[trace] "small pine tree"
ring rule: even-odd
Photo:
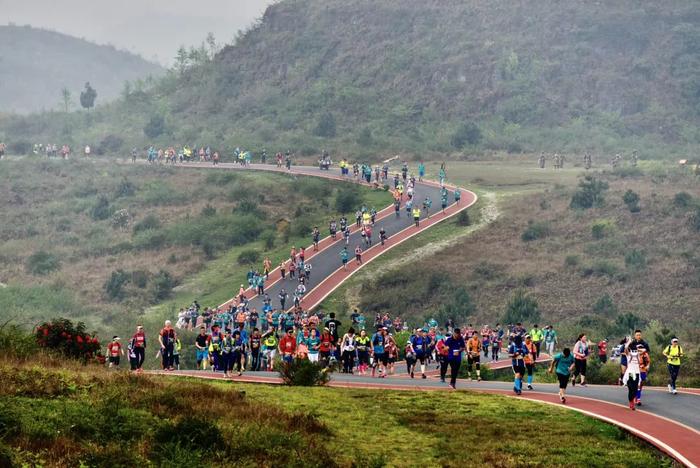
[[[86,81],[84,90],[80,93],[80,102],[82,107],[88,110],[93,107],[97,96],[97,93],[95,89],[91,87],[90,83]]]

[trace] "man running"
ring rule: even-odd
[[[349,254],[346,246],[344,246],[340,253],[340,256],[344,271],[345,270],[347,270],[347,263],[349,258]]]
[[[415,227],[419,227],[420,216],[421,212],[420,208],[416,207],[412,209],[412,214],[415,225]]]
[[[532,385],[536,362],[537,348],[535,344],[530,335],[526,335],[524,345],[528,353],[524,357],[524,361],[527,373],[527,386],[528,390],[534,390]]]
[[[136,371],[141,373],[145,357],[146,341],[146,337],[143,326],[139,325],[138,324],[136,333],[133,336],[133,354],[135,355],[136,365]]]
[[[466,345],[467,355],[467,368],[468,378],[471,382],[472,378],[471,374],[472,370],[472,366],[474,366],[476,371],[477,381],[481,381],[480,372],[480,357],[482,349],[482,344],[478,334],[474,333],[468,341]]]
[[[211,337],[206,333],[206,326],[200,326],[200,332],[197,336],[195,340],[196,356],[196,361],[197,369],[206,370],[207,364],[209,360],[209,349]]]
[[[460,366],[462,353],[465,349],[466,345],[462,336],[459,328],[455,327],[451,336],[445,340],[445,345],[447,349],[447,361],[450,367],[451,373],[450,388],[455,389]]]
[[[358,244],[355,249],[355,253],[356,265],[361,265],[362,263],[362,251],[363,253],[361,246]]]
[[[120,340],[119,336],[113,336],[112,342],[107,346],[109,358],[109,368],[116,367],[118,368],[120,364],[120,357],[124,355],[124,352]]]
[[[416,355],[416,359],[420,362],[420,367],[423,380],[427,378],[425,373],[426,367],[426,361],[428,358],[429,353],[430,339],[425,334],[424,329],[418,328],[414,336],[411,337],[412,345]],[[415,374],[411,373],[411,378],[413,378]]]
[[[319,247],[320,236],[320,232],[317,226],[315,226],[312,231],[313,247],[314,251],[318,251],[319,250],[318,245]]]
[[[386,372],[387,358],[385,352],[385,329],[380,327],[371,339],[371,354],[373,355],[374,359],[372,371],[372,377],[374,377],[376,369],[379,368],[378,375],[379,378],[385,378]]]

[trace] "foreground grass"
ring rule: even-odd
[[[638,466],[668,466],[670,461],[616,428],[577,414],[503,397],[466,393],[409,392],[267,386],[141,376],[75,364],[38,355],[32,364],[4,358],[0,362],[0,377],[5,384],[0,388],[0,466],[274,466],[463,466],[465,456],[490,466],[516,466],[524,464],[536,466],[623,466],[623,460],[635,460]]]

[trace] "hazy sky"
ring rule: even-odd
[[[245,28],[261,15],[272,0],[57,0],[0,0],[0,24],[12,23],[45,28],[87,39],[102,44],[109,44],[138,53],[144,57],[165,64],[170,64],[179,45],[196,45],[203,41],[208,32],[213,32],[219,43],[231,42],[238,30]]]

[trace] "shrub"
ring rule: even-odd
[[[38,346],[57,351],[68,357],[80,359],[84,361],[97,357],[100,353],[100,345],[98,339],[92,334],[86,333],[84,323],[80,322],[75,325],[69,320],[61,318],[52,321],[43,323],[35,330],[35,336]]]
[[[216,247],[214,243],[210,240],[209,239],[205,239],[202,243],[202,252],[204,253],[206,260],[210,260],[215,258],[216,251]]]
[[[313,228],[310,221],[304,218],[300,218],[295,221],[297,222],[292,223],[292,234],[296,236],[302,237],[306,237],[310,236]]]
[[[276,237],[274,231],[270,231],[263,236],[264,245],[266,250],[270,251],[269,250],[273,249],[275,245],[275,241]]]
[[[125,229],[128,227],[130,216],[129,211],[125,209],[121,209],[117,211],[112,215],[111,223],[113,228],[118,229]]]
[[[125,176],[117,186],[115,190],[115,198],[125,197],[129,197],[134,195],[136,191],[135,185],[129,181]]]
[[[125,294],[123,290],[124,286],[130,281],[131,277],[128,273],[120,269],[119,270],[113,271],[103,286],[106,296],[110,300],[115,301],[119,301],[123,299]]]
[[[292,386],[312,386],[325,385],[330,379],[330,373],[319,363],[314,363],[306,359],[295,358],[291,363],[282,362],[279,372],[284,384]]]
[[[535,298],[526,293],[523,289],[518,289],[516,291],[506,307],[506,312],[503,320],[505,323],[532,322],[538,322],[540,319],[540,314],[538,304]]]
[[[209,204],[208,204],[202,209],[201,213],[201,217],[210,217],[215,216],[217,211],[215,207],[214,207]]]
[[[148,282],[149,276],[149,272],[141,270],[138,270],[131,272],[131,282],[137,287],[142,289],[146,287]]]
[[[611,234],[614,230],[614,221],[608,220],[596,220],[591,226],[591,231],[593,239],[601,239]]]
[[[122,148],[124,144],[124,140],[121,136],[113,134],[109,134],[103,138],[96,149],[97,154],[114,153],[118,153]]]
[[[615,321],[615,330],[616,334],[626,334],[630,333],[634,330],[644,328],[646,321],[642,319],[638,316],[632,312],[628,312],[617,317]]]
[[[467,122],[460,125],[450,139],[450,143],[454,148],[459,149],[463,148],[466,144],[473,145],[478,144],[482,138],[482,134],[480,128],[472,122]]]
[[[601,260],[596,262],[591,266],[583,270],[582,273],[583,276],[591,276],[591,275],[600,277],[605,276],[612,278],[618,273],[618,268],[615,264],[605,260]]]
[[[46,275],[52,272],[60,269],[60,262],[56,256],[43,250],[40,250],[31,255],[27,260],[26,268],[28,272],[34,275]]]
[[[103,194],[99,195],[95,205],[91,208],[90,215],[94,220],[106,220],[111,216],[112,212],[108,198]]]
[[[347,185],[344,184],[337,194],[335,202],[335,208],[339,213],[344,214],[352,212],[358,208],[362,202],[360,194],[356,187]]]
[[[19,140],[8,143],[7,150],[9,154],[24,155],[28,155],[32,152],[33,146],[31,142],[24,140]]]
[[[565,259],[564,263],[566,267],[575,267],[579,265],[580,261],[580,257],[577,255],[568,255]]]
[[[471,223],[470,216],[469,218],[468,210],[462,210],[458,215],[457,220],[457,224],[460,226],[469,226]]]
[[[644,252],[636,249],[632,249],[625,254],[625,264],[627,268],[639,270],[639,269],[643,269],[646,265],[646,257]]]
[[[164,424],[158,429],[154,435],[154,451],[159,452],[164,447],[178,446],[185,449],[193,451],[201,450],[203,448],[223,448],[227,445],[217,425],[212,422],[197,416],[186,416],[175,423],[169,422]]]
[[[153,278],[151,285],[151,293],[152,301],[156,303],[169,297],[177,283],[173,276],[166,270],[160,270]]]
[[[639,212],[640,210],[639,203],[640,199],[639,195],[630,189],[628,189],[624,194],[622,198],[624,203],[626,204],[630,212]]]
[[[599,180],[592,176],[587,175],[579,183],[579,188],[572,196],[570,204],[570,208],[575,209],[588,209],[594,207],[601,207],[604,203],[604,193],[609,187],[607,182]]]
[[[690,206],[693,201],[693,197],[689,193],[685,192],[678,192],[674,197],[673,202],[674,206],[681,208],[685,208]]]
[[[155,230],[148,230],[138,233],[133,240],[133,244],[137,249],[150,250],[157,250],[168,244],[168,240],[165,233]]]
[[[541,239],[548,236],[550,232],[549,224],[542,222],[536,222],[529,220],[527,229],[521,234],[521,239],[526,242]]]
[[[243,251],[238,255],[237,260],[240,265],[245,265],[254,264],[258,262],[260,255],[258,251],[253,249],[249,249]]]
[[[610,295],[606,293],[602,296],[593,304],[592,308],[595,313],[603,316],[610,317],[616,315],[618,311],[617,307],[614,302]]]
[[[691,216],[690,215],[689,222],[690,226],[697,231],[700,232],[700,208],[699,206]]]
[[[264,219],[265,213],[259,209],[258,205],[255,201],[245,199],[240,202],[234,209],[234,213],[247,214],[254,215]]]
[[[149,214],[144,218],[140,221],[134,225],[133,232],[134,234],[145,231],[158,229],[161,225],[158,217],[153,214]]]
[[[11,323],[7,320],[0,324],[0,353],[5,357],[13,357],[23,359],[33,357],[37,349],[37,344],[34,337],[18,326]],[[3,436],[2,429],[2,418],[0,415],[0,440]]]
[[[463,287],[459,285],[455,290],[452,296],[448,302],[440,306],[436,313],[431,317],[425,317],[426,321],[433,318],[439,322],[437,323],[445,323],[448,319],[452,319],[457,323],[465,322],[468,316],[475,314],[476,308],[467,290]]]

